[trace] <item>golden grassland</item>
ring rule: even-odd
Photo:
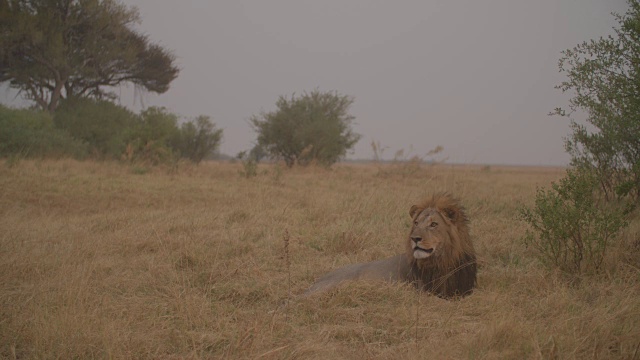
[[[516,219],[518,206],[534,204],[536,186],[546,186],[563,175],[563,168],[341,164],[330,169],[310,168],[288,170],[274,165],[259,165],[257,178],[241,177],[242,164],[206,163],[196,166],[181,164],[177,169],[131,167],[117,163],[63,160],[27,161],[0,163],[0,358],[97,358],[168,359],[236,358],[259,359],[403,359],[640,358],[640,270],[625,258],[639,255],[623,245],[611,250],[607,274],[571,279],[542,266],[522,241],[526,225]],[[354,282],[313,298],[294,299],[320,275],[341,265],[383,258],[401,252],[410,224],[408,208],[424,196],[446,190],[462,200],[467,209],[480,265],[477,291],[462,300],[449,301],[415,291],[411,286]],[[634,223],[623,236],[631,244],[640,228]],[[288,231],[290,267],[285,264],[284,234]]]

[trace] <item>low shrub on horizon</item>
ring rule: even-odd
[[[194,119],[179,124],[179,116],[161,107],[150,107],[137,115],[126,108],[104,100],[82,99],[64,100],[54,115],[44,111],[0,107],[0,156],[11,157],[72,157],[78,159],[89,157],[100,160],[118,160],[130,162],[141,162],[149,165],[172,164],[182,158],[197,164],[215,153],[221,143],[223,130],[217,128],[208,116],[202,115]]]
[[[24,157],[72,157],[78,159],[85,158],[88,154],[88,146],[83,141],[73,138],[69,133],[54,126],[53,120],[50,114],[42,111],[26,109],[13,109],[0,105],[0,156],[5,157],[15,156]]]

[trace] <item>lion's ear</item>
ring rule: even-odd
[[[442,209],[442,210],[447,217],[452,221],[455,222],[457,221],[458,213],[456,209],[451,207],[447,208]]]
[[[416,205],[412,205],[410,209],[409,214],[411,218],[414,218],[420,210],[422,210],[421,208]]]

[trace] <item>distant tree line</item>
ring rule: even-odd
[[[68,156],[78,158],[116,159],[126,161],[140,161],[151,164],[158,164],[183,158],[197,163],[214,154],[221,143],[223,131],[217,128],[209,117],[202,115],[180,124],[178,116],[163,108],[153,107],[136,114],[109,101],[83,98],[63,101],[55,113],[30,109],[11,109],[0,105],[0,156],[43,157],[59,157]]]

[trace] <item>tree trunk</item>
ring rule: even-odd
[[[63,87],[64,87],[65,81],[59,80],[58,80],[51,94],[50,100],[46,110],[51,113],[55,112],[59,104]]]

